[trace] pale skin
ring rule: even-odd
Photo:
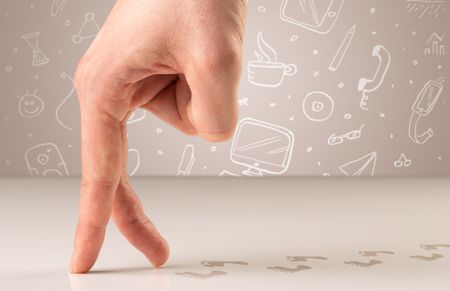
[[[197,135],[210,142],[220,142],[228,139],[233,135],[238,117],[237,92],[242,68],[242,49],[246,12],[246,0],[118,0],[97,37],[78,65],[75,78],[81,111],[82,139],[82,172],[79,215],[70,270],[73,273],[86,273],[93,267],[103,243],[106,227],[111,218],[131,244],[143,253],[154,266],[162,266],[169,258],[169,245],[144,213],[142,204],[130,184],[126,170],[128,147],[127,143],[126,122],[131,112],[137,108],[144,108],[188,135]]]

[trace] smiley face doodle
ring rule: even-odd
[[[37,89],[32,93],[28,92],[27,91],[25,95],[21,96],[17,96],[17,98],[19,98],[18,110],[20,115],[25,118],[34,118],[40,115],[43,111],[45,107],[44,101],[38,96],[37,95]]]
[[[51,143],[44,143],[32,147],[25,151],[25,159],[29,172],[31,176],[48,176],[52,175],[59,176],[70,176],[68,171],[67,166],[59,149],[55,144]]]

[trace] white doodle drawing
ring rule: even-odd
[[[294,143],[294,134],[289,130],[283,127],[272,124],[251,118],[244,118],[239,123],[232,144],[230,155],[231,160],[235,163],[249,168],[241,173],[247,176],[261,176],[265,173],[276,175],[286,172],[290,164]]]
[[[362,133],[362,129],[363,129],[365,125],[363,123],[359,129],[350,131],[344,134],[340,135],[338,135],[334,133],[328,138],[328,144],[333,146],[336,145],[344,143],[345,139],[346,140],[352,141],[361,138]]]
[[[445,50],[445,46],[444,42],[445,34],[439,35],[437,33],[433,33],[430,37],[427,42],[427,47],[425,48],[424,55],[427,56],[443,56],[446,54]]]
[[[255,56],[257,57],[257,61],[252,61],[248,62],[248,80],[251,84],[262,87],[274,88],[280,86],[283,82],[286,76],[294,76],[297,72],[297,66],[294,64],[286,64],[279,62],[277,52],[265,42],[262,36],[262,32],[259,32],[257,36],[257,44],[259,51],[255,51]]]
[[[178,172],[177,176],[189,176],[195,161],[195,149],[193,145],[189,144],[185,146],[180,163],[179,162]]]
[[[352,161],[340,166],[339,170],[347,176],[351,177],[370,176],[374,176],[376,166],[377,158],[377,152],[372,152],[362,157]]]
[[[68,0],[53,0],[51,6],[50,10],[50,14],[53,16],[57,16],[60,12],[62,12]]]
[[[26,92],[26,94],[22,96],[15,96],[19,99],[18,106],[18,111],[21,116],[25,118],[34,118],[38,116],[44,111],[45,105],[44,101],[37,95],[37,88],[34,92],[30,93],[31,92]]]
[[[444,11],[444,4],[447,2],[444,0],[406,0],[408,12],[408,14],[417,14],[419,20],[426,16],[433,16],[437,19],[440,15],[441,11]]]
[[[136,174],[140,167],[141,163],[141,159],[140,154],[138,150],[133,148],[130,148],[128,151],[128,168],[129,176],[133,176]],[[134,159],[130,159],[130,154],[134,154]]]
[[[24,155],[28,170],[31,176],[47,176],[51,175],[66,176],[70,176],[66,163],[61,153],[59,148],[53,143],[43,143],[32,147],[26,150],[25,155]]]
[[[412,164],[412,160],[407,158],[405,154],[403,153],[402,153],[398,160],[394,161],[394,167],[397,168],[410,167]]]
[[[358,91],[362,93],[360,108],[367,111],[368,109],[367,102],[369,98],[368,94],[378,90],[383,83],[390,66],[391,62],[391,56],[388,50],[382,45],[376,45],[373,49],[372,56],[378,58],[379,62],[377,69],[372,79],[362,78],[359,80],[358,87]]]
[[[325,121],[330,118],[334,111],[334,100],[327,93],[319,91],[315,91],[308,93],[303,102],[303,111],[305,115],[309,120],[319,122]]]
[[[38,67],[49,63],[51,61],[50,60],[43,52],[39,47],[39,41],[40,33],[38,32],[33,32],[35,33],[26,34],[22,36],[22,37],[27,44],[32,50],[33,57],[32,62],[32,66]]]
[[[143,109],[142,109],[139,108],[134,111],[133,111],[128,119],[127,124],[130,125],[141,121],[145,119],[146,115],[146,111]]]
[[[336,53],[334,57],[329,66],[329,70],[333,72],[337,71],[349,48],[354,36],[356,32],[356,25],[353,25],[347,33]]]
[[[280,13],[280,17],[282,20],[320,34],[328,34],[334,27],[344,5],[344,0],[322,0],[318,1],[314,0],[283,0],[281,6]]]
[[[71,82],[72,86],[71,90],[57,107],[55,113],[56,119],[59,124],[66,129],[70,131],[74,130],[69,126],[64,123],[61,118],[60,113],[61,109],[72,96],[75,92],[75,90],[74,79],[66,73],[64,72],[60,74],[60,77],[65,80],[69,80]]]
[[[249,105],[248,100],[249,100],[248,97],[244,97],[246,98],[242,98],[238,100],[239,106],[247,106]]]
[[[73,43],[78,44],[85,40],[95,38],[98,33],[100,29],[100,28],[95,19],[95,14],[91,12],[85,14],[85,18],[84,21],[77,34],[74,35],[72,39]]]
[[[412,107],[412,111],[411,118],[409,124],[409,130],[408,134],[410,138],[414,143],[419,144],[424,144],[432,138],[434,134],[433,130],[430,128],[422,133],[418,133],[419,124],[422,119],[430,114],[433,110],[444,88],[445,76],[435,81],[431,80],[427,82],[417,97]]]
[[[234,173],[227,170],[223,170],[219,175],[219,177],[240,177],[240,175]]]

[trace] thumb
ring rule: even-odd
[[[241,73],[242,61],[241,52],[232,49],[211,54],[205,54],[200,61],[191,65],[185,76],[187,84],[191,92],[190,108],[188,108],[188,116],[200,136],[210,142],[217,142],[229,139],[233,134],[236,126],[238,115],[238,104],[237,95]]]

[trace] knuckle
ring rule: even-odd
[[[198,49],[196,56],[196,60],[197,65],[201,70],[206,71],[213,73],[217,73],[225,71],[230,71],[234,72],[240,70],[241,59],[241,55],[238,49],[233,46],[228,44],[225,45],[220,43],[215,45],[208,45],[202,48]]]
[[[75,87],[78,93],[78,97],[80,98],[85,95],[83,94],[87,85],[89,81],[92,77],[94,68],[93,69],[93,64],[90,58],[86,53],[80,60],[77,65],[77,66],[74,77]]]
[[[74,77],[75,87],[77,90],[79,97],[83,97],[88,92],[110,91],[111,84],[121,85],[120,80],[116,77],[117,73],[117,65],[112,62],[107,62],[103,60],[106,58],[98,57],[92,53],[87,53],[79,60]],[[97,93],[92,96],[98,95]]]

